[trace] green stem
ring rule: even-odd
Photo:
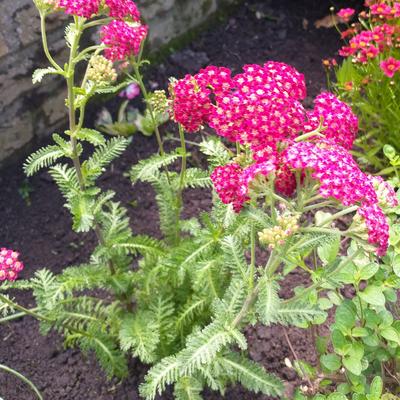
[[[103,25],[105,25],[113,20],[112,18],[103,18],[84,24],[82,28],[83,30],[98,26]]]
[[[31,310],[26,308],[14,302],[5,296],[1,294],[0,295],[0,301],[8,305],[13,309],[20,311],[20,312],[33,317],[36,319],[44,321],[51,322],[52,320],[36,312],[36,308]]]
[[[18,312],[20,313],[15,313],[12,315],[7,316],[0,319],[0,324],[11,321],[19,319],[27,315],[26,312]],[[28,311],[35,312],[40,310],[40,308],[38,307],[31,309]]]
[[[59,72],[63,74],[65,73],[62,69],[53,58],[50,53],[47,40],[45,15],[41,14],[40,13],[41,25],[41,29],[42,43],[45,54],[47,58],[53,67]]]
[[[349,208],[347,208],[323,220],[319,225],[321,227],[330,223],[337,219],[354,212],[358,210],[359,207],[357,206],[353,206]]]
[[[250,265],[249,282],[249,286],[250,290],[252,290],[254,286],[254,279],[256,260],[255,249],[256,251],[256,231],[255,226],[256,225],[252,224],[251,229],[251,258]]]
[[[181,196],[185,183],[186,176],[187,162],[187,152],[185,139],[184,130],[181,124],[178,124],[180,139],[182,155],[182,159],[180,177],[180,189],[179,191]]]
[[[327,201],[319,203],[304,207],[303,210],[303,212],[312,211],[317,209],[327,207],[332,206],[335,204],[331,201]]]
[[[163,144],[157,122],[155,117],[154,110],[149,99],[149,95],[141,75],[138,63],[133,58],[132,63],[136,79],[142,92],[144,98],[146,102],[154,128],[159,148],[160,153],[163,157],[165,153]]]
[[[41,394],[35,385],[27,378],[21,374],[17,371],[11,368],[4,365],[0,364],[0,370],[3,370],[8,373],[13,375],[28,385],[36,395],[37,396],[39,400],[43,400],[43,398]]]

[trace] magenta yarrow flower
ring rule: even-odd
[[[398,60],[392,57],[389,57],[389,58],[385,60],[380,63],[380,67],[384,73],[384,74],[390,78],[393,78],[394,74],[398,71],[400,70],[400,60]]]
[[[350,20],[353,15],[354,15],[355,11],[353,8],[344,8],[338,11],[340,12],[337,13],[338,17],[339,17],[345,22],[351,21]]]
[[[108,9],[108,13],[110,17],[118,18],[121,19],[130,18],[135,21],[140,21],[140,13],[135,3],[131,0],[105,0],[105,4]]]
[[[18,278],[18,274],[24,269],[24,265],[19,259],[20,254],[12,250],[4,248],[0,248],[0,281],[4,281],[6,280],[10,281],[14,281]]]
[[[148,28],[146,25],[142,25],[138,23],[131,23],[119,20],[114,20],[109,24],[102,27],[101,32],[101,37],[102,43],[106,45],[107,47],[104,52],[105,57],[113,61],[124,60],[139,53],[143,41],[146,37],[148,32]]]
[[[99,13],[100,0],[58,0],[58,7],[64,9],[65,13],[82,17],[86,18],[90,18],[95,15]]]

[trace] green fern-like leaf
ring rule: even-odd
[[[280,300],[278,295],[279,285],[275,282],[263,277],[261,280],[261,289],[256,302],[255,306],[261,322],[266,325],[270,325],[275,319],[275,316],[280,306]]]
[[[212,184],[208,171],[196,168],[190,168],[186,170],[185,181],[185,187],[188,188],[209,188],[213,185]]]
[[[234,342],[238,333],[235,329],[228,330],[217,322],[213,322],[200,331],[192,333],[187,339],[186,348],[181,351],[178,355],[178,359],[181,365],[180,372],[180,376],[192,375],[202,366],[212,362],[221,350]]]
[[[205,308],[207,303],[206,299],[194,297],[189,299],[186,303],[180,310],[176,320],[176,327],[178,331],[183,332],[187,325],[191,324],[194,320],[197,315],[201,315]]]
[[[145,378],[145,382],[140,386],[140,394],[147,400],[154,400],[158,393],[160,396],[167,386],[175,382],[179,379],[180,375],[180,363],[175,356],[171,356],[165,358],[158,363],[150,369]]]
[[[66,341],[66,346],[79,346],[84,353],[94,352],[99,363],[106,373],[109,378],[115,376],[121,378],[126,377],[128,372],[126,359],[118,348],[117,345],[108,334],[95,329],[92,329],[87,331],[75,332],[67,336]]]
[[[235,317],[241,310],[244,303],[247,295],[244,281],[240,278],[236,278],[231,281],[229,286],[222,300],[218,299],[214,301],[213,306],[215,316],[218,320],[227,322],[232,321]]]
[[[55,161],[64,156],[63,151],[59,147],[55,145],[51,145],[43,148],[34,153],[30,156],[29,156],[24,165],[24,169],[25,173],[29,176],[33,175],[41,169],[46,168],[53,164]]]
[[[139,253],[143,255],[149,254],[150,255],[159,256],[165,254],[165,246],[162,242],[147,236],[142,235],[140,236],[136,236],[127,242],[125,243],[118,243],[113,246],[119,248],[124,248],[128,250],[131,254],[135,255]]]
[[[131,140],[121,137],[115,137],[106,142],[104,145],[100,145],[89,159],[82,164],[82,169],[84,177],[90,182],[94,182],[101,174],[104,170],[104,168],[110,164],[113,160],[119,156],[125,151],[129,144]]]
[[[84,195],[78,195],[72,198],[69,203],[68,208],[70,208],[73,219],[73,227],[74,231],[79,232],[89,232],[93,225],[94,221],[93,209],[95,203],[93,198],[89,196]]]
[[[65,198],[70,199],[78,195],[80,190],[78,178],[75,169],[71,168],[66,165],[57,164],[51,168],[49,172],[52,177],[61,191]]]
[[[176,400],[202,400],[201,392],[203,388],[201,382],[193,377],[181,377],[175,385],[174,395]]]
[[[159,327],[151,312],[139,312],[134,316],[129,316],[122,321],[119,337],[122,350],[125,351],[132,350],[134,356],[139,357],[142,362],[149,363],[155,361],[157,348],[160,339],[159,334]]]
[[[248,268],[246,260],[244,254],[244,250],[242,245],[240,241],[233,235],[229,235],[224,238],[221,243],[223,252],[225,257],[227,266],[231,269],[232,273],[242,277],[244,279],[246,279],[248,272]]]
[[[247,389],[256,393],[260,392],[268,396],[281,396],[284,389],[282,382],[276,377],[267,373],[260,365],[236,353],[232,353],[218,357],[218,363],[224,367],[228,376],[239,382]]]
[[[211,166],[214,167],[228,163],[231,157],[230,153],[223,144],[221,140],[217,138],[212,138],[207,140],[201,141],[200,148],[203,154],[207,155],[208,161]]]
[[[36,69],[33,73],[32,78],[32,82],[33,84],[40,83],[44,77],[45,76],[49,74],[61,74],[55,68],[51,67],[48,68],[38,69]]]
[[[139,161],[139,163],[133,166],[130,172],[130,177],[133,183],[140,181],[145,182],[151,182],[155,179],[159,179],[160,170],[165,167],[169,166],[181,157],[178,153],[171,153],[169,154],[164,154],[163,156],[156,154],[146,159]]]
[[[76,137],[77,139],[89,142],[95,146],[103,146],[107,143],[103,135],[99,132],[93,129],[83,128],[82,128],[77,132]]]
[[[290,301],[282,303],[281,307],[277,311],[275,315],[275,323],[287,326],[301,326],[308,322],[312,322],[317,319],[323,318],[327,315],[325,312],[320,310],[316,305],[312,305],[307,302],[301,301]]]

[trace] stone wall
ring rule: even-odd
[[[58,79],[50,78],[46,79],[45,84],[32,86],[31,74],[36,68],[46,66],[40,42],[39,18],[31,0],[0,0],[0,164],[18,150],[23,148],[34,140],[51,133],[65,122],[64,93],[63,82]],[[145,19],[150,26],[150,43],[153,49],[158,48],[162,45],[203,23],[218,10],[234,2],[236,0],[138,0],[137,3]],[[66,19],[64,15],[57,14],[48,18],[48,35],[50,48],[56,60],[63,60],[66,56],[63,44],[63,32]]]

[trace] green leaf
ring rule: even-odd
[[[156,352],[159,342],[159,327],[154,318],[153,314],[148,312],[140,312],[133,316],[129,316],[122,321],[119,336],[122,351],[127,351],[131,349],[134,356],[139,357],[142,362],[147,363],[155,362],[156,356],[155,352]]]
[[[391,341],[396,342],[399,346],[400,344],[400,336],[396,329],[392,327],[387,327],[385,328],[379,332],[382,337],[389,341]]]
[[[362,369],[362,365],[361,360],[350,356],[345,356],[342,361],[345,368],[352,373],[357,376],[361,375]]]
[[[55,161],[64,156],[63,152],[59,147],[55,145],[51,145],[41,149],[29,156],[24,165],[24,169],[25,173],[29,176],[33,175],[41,169],[48,167],[54,163]]]
[[[262,282],[261,289],[255,306],[261,322],[266,325],[270,325],[275,319],[275,315],[279,308],[280,304],[280,300],[278,294],[279,286],[276,282],[272,281],[265,277],[261,277]]]
[[[398,254],[394,256],[392,264],[393,266],[393,270],[395,274],[399,277],[400,277],[400,254]]]
[[[363,300],[369,304],[377,306],[384,306],[386,301],[382,288],[377,286],[371,285],[369,285],[364,291],[359,293],[359,297]]]
[[[345,300],[337,309],[335,315],[335,326],[339,329],[344,333],[353,328],[355,324],[356,318],[356,309],[353,303],[349,300]]]
[[[80,140],[86,141],[94,145],[95,146],[103,146],[107,143],[105,139],[101,133],[93,129],[83,128],[81,128],[76,134],[76,138]]]
[[[379,264],[375,263],[370,263],[364,267],[362,267],[359,273],[359,276],[361,280],[368,280],[371,278],[378,272],[379,268]]]
[[[370,333],[368,330],[368,329],[361,327],[354,327],[351,333],[353,337],[366,337],[371,334]]]
[[[318,247],[317,250],[318,255],[321,260],[325,265],[333,262],[336,258],[339,253],[340,247],[340,235],[336,235],[336,236],[332,241],[332,242],[324,244],[323,245]]]
[[[181,377],[175,385],[174,394],[176,400],[202,400],[201,392],[203,388],[202,384],[196,379],[192,377]]]
[[[139,161],[139,163],[133,166],[130,172],[130,177],[132,182],[135,183],[139,181],[147,182],[151,181],[155,179],[159,176],[161,169],[170,165],[181,157],[179,154],[175,153],[160,155],[156,154],[146,159]]]
[[[37,69],[33,72],[32,79],[32,83],[34,84],[39,83],[42,81],[43,77],[49,74],[61,74],[56,69],[52,67],[47,67],[49,68]]]
[[[283,385],[281,381],[274,376],[269,374],[258,364],[236,353],[231,353],[223,357],[219,357],[218,362],[226,371],[228,375],[241,383],[243,387],[256,393],[260,392],[268,396],[279,397],[282,395],[283,389]]]
[[[375,376],[371,384],[370,389],[370,395],[369,400],[380,400],[383,390],[383,381],[381,377],[379,376]]]
[[[325,355],[321,356],[320,361],[321,359],[321,365],[327,370],[331,372],[334,372],[338,370],[341,366],[341,361],[340,357],[335,354],[327,354],[329,355]]]
[[[338,393],[333,393],[328,396],[327,400],[347,400],[347,397],[345,395]]]

